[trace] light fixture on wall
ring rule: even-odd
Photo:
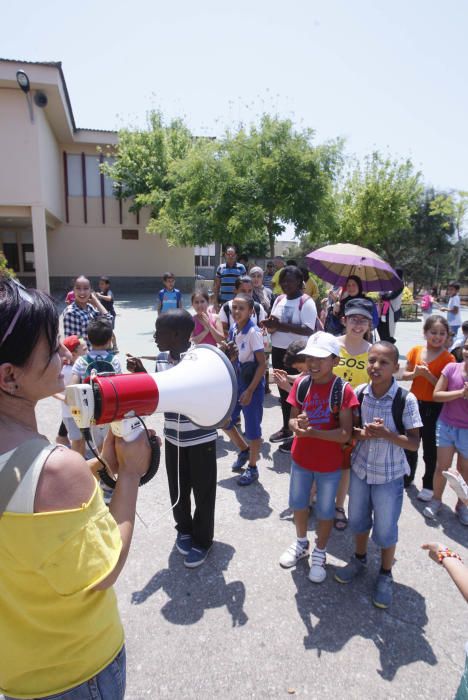
[[[31,122],[34,122],[34,117],[32,101],[32,97],[30,93],[30,83],[28,75],[22,70],[18,70],[16,73],[16,78],[20,89],[24,92],[28,105]]]

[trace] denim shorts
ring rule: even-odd
[[[369,484],[351,471],[349,497],[348,516],[350,528],[354,534],[360,534],[372,530],[372,539],[379,548],[387,548],[396,544],[398,540],[398,522],[402,508],[404,485],[403,477],[394,480],[383,484]]]
[[[227,429],[232,429],[236,422],[242,412],[244,416],[245,426],[244,434],[247,440],[253,440],[261,438],[262,433],[261,428],[263,413],[264,389],[264,382],[263,378],[253,393],[251,401],[247,406],[241,406],[238,401],[233,412]],[[239,385],[239,397],[246,387]]]
[[[331,472],[315,472],[301,467],[293,461],[291,461],[291,468],[289,498],[289,507],[294,510],[300,510],[308,508],[310,499],[310,493],[314,480],[317,488],[317,498],[315,508],[318,520],[332,520],[335,515],[335,503],[337,490],[339,485],[342,473],[341,469]]]
[[[468,458],[468,429],[455,427],[447,424],[439,419],[436,425],[436,443],[437,447],[454,447],[464,458]]]
[[[126,684],[126,654],[124,646],[114,660],[95,676],[87,681],[65,692],[42,697],[41,700],[124,700]],[[4,695],[5,700],[15,700],[14,697]]]

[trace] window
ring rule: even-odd
[[[201,256],[199,255],[195,255],[195,266],[200,266],[201,264],[200,259],[201,261]]]
[[[67,154],[68,189],[69,196],[73,197],[82,196],[83,194],[82,167],[81,162],[81,155],[75,155]]]
[[[201,266],[203,267],[207,267],[208,265],[208,261],[209,257],[206,255],[202,255],[201,258],[202,259]]]
[[[104,175],[104,197],[114,197],[114,185],[113,180],[106,175]],[[115,158],[110,157],[104,159],[105,163],[111,165],[115,162]]]
[[[138,240],[139,238],[139,234],[138,230],[134,229],[122,229],[122,240]]]
[[[211,266],[215,266],[216,262],[215,261],[215,257],[214,255],[210,255],[209,258],[209,265]]]
[[[33,244],[27,243],[23,243],[22,248],[23,268],[24,272],[34,272],[35,268],[34,251]]]
[[[90,156],[85,156],[86,184],[87,197],[101,197],[101,186],[99,164],[99,158],[96,156]]]
[[[17,243],[9,243],[3,242],[3,252],[7,261],[8,267],[12,269],[16,272],[20,272],[19,261],[18,248]]]

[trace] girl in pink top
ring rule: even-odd
[[[442,496],[446,481],[442,472],[449,469],[456,453],[457,457],[457,469],[466,482],[468,478],[468,338],[463,345],[463,363],[452,363],[445,366],[434,390],[433,401],[443,403],[443,407],[437,422],[436,434],[437,448],[437,464],[434,480],[433,500],[423,511],[424,516],[431,519],[436,517],[441,505]],[[468,506],[459,499],[456,506],[456,513],[461,523],[468,526]]]
[[[191,342],[195,344],[210,344],[215,346],[225,340],[222,325],[217,315],[208,310],[209,296],[205,290],[197,290],[192,294],[191,301],[195,314],[193,317],[195,324],[194,330],[191,336]]]

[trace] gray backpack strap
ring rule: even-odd
[[[1,471],[0,472],[0,517],[2,516],[7,506],[17,489],[30,467],[43,449],[50,445],[50,451],[54,450],[56,445],[51,445],[47,439],[43,437],[39,437],[27,441],[16,448]]]

